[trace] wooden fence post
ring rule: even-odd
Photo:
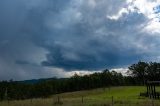
[[[82,104],[84,101],[84,97],[82,95]]]
[[[60,97],[58,95],[58,103],[60,103]]]
[[[32,105],[32,97],[30,100],[30,105]]]
[[[112,95],[112,106],[114,106],[114,99]]]
[[[8,106],[9,106],[9,99],[7,99],[7,102]]]
[[[154,98],[152,96],[152,106],[154,106]]]

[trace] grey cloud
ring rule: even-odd
[[[98,16],[92,17],[96,12],[93,10],[87,14],[91,15],[90,16],[86,15],[82,16],[83,18],[77,23],[72,25],[71,26],[69,22],[69,27],[65,27],[65,25],[58,31],[58,35],[60,38],[58,37],[54,43],[54,41],[46,46],[50,52],[47,56],[47,61],[42,62],[42,65],[46,66],[50,66],[64,68],[64,69],[73,70],[77,69],[82,70],[86,69],[89,70],[94,70],[94,69],[98,70],[106,67],[110,67],[109,68],[128,64],[134,62],[139,60],[137,59],[142,59],[144,54],[142,53],[137,54],[136,52],[139,50],[132,42],[135,42],[136,42],[136,39],[143,39],[138,32],[134,34],[130,35],[131,31],[135,32],[139,30],[137,26],[140,24],[143,24],[146,20],[145,16],[136,12],[134,13],[124,14],[119,20],[115,20],[107,19],[104,14],[104,13],[96,13],[99,14]],[[83,11],[79,11],[79,12],[83,14]],[[54,28],[53,30],[53,37],[54,35]],[[69,54],[71,54],[67,57],[65,56]],[[131,42],[127,40],[131,40],[133,41]]]
[[[66,71],[79,70],[100,70],[104,68],[111,68],[122,67],[135,62],[139,60],[145,59],[148,57],[154,57],[158,55],[155,49],[159,47],[158,38],[151,36],[144,36],[149,34],[141,31],[141,30],[147,21],[148,21],[144,15],[137,12],[124,13],[118,20],[114,20],[107,18],[107,15],[111,16],[118,13],[120,9],[126,5],[126,1],[108,0],[88,0],[27,0],[0,0],[0,15],[1,13],[0,22],[0,60],[1,65],[0,70],[6,70],[4,71],[0,71],[0,75],[1,79],[9,79],[15,76],[17,79],[30,78],[36,78],[49,76],[47,69],[48,67],[53,68],[53,74],[54,72],[54,68],[60,68]],[[152,47],[152,52],[147,49],[143,49],[146,48]]]
[[[24,65],[31,64],[27,61],[22,60],[24,61],[21,60],[18,60],[15,62],[17,64]]]

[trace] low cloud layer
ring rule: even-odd
[[[122,69],[127,67],[127,66],[140,60],[151,61],[159,61],[159,43],[160,37],[159,9],[160,1],[158,0],[150,1],[152,0],[119,0],[121,1],[113,0],[52,0],[54,1],[48,0],[20,0],[0,0],[0,15],[1,13],[0,22],[0,80],[12,79],[19,80],[37,78],[57,76],[58,77],[65,77],[70,75],[68,73],[78,72],[89,73],[89,72],[102,70],[106,68],[113,69],[121,68]]]

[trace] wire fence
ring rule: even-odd
[[[134,99],[123,97],[125,98],[118,98],[111,96],[113,97],[103,97],[105,98],[97,97],[85,97],[85,96],[74,98],[68,98],[57,96],[58,97],[48,98],[32,99],[25,100],[7,101],[2,101],[0,102],[0,106],[160,106],[160,100],[149,99],[145,98]]]

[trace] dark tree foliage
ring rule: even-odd
[[[134,64],[129,67],[128,66],[130,73],[131,71],[131,75],[137,78],[137,80],[141,82],[141,84],[144,84],[147,73],[147,68],[149,64],[148,63],[139,61],[137,64]]]
[[[160,81],[160,63],[155,62],[151,62],[147,63],[148,62],[140,62],[142,61],[139,62],[136,64],[131,65],[129,68],[129,72],[132,77],[136,78],[136,81],[139,81],[139,83],[144,84],[147,82],[145,81]]]

